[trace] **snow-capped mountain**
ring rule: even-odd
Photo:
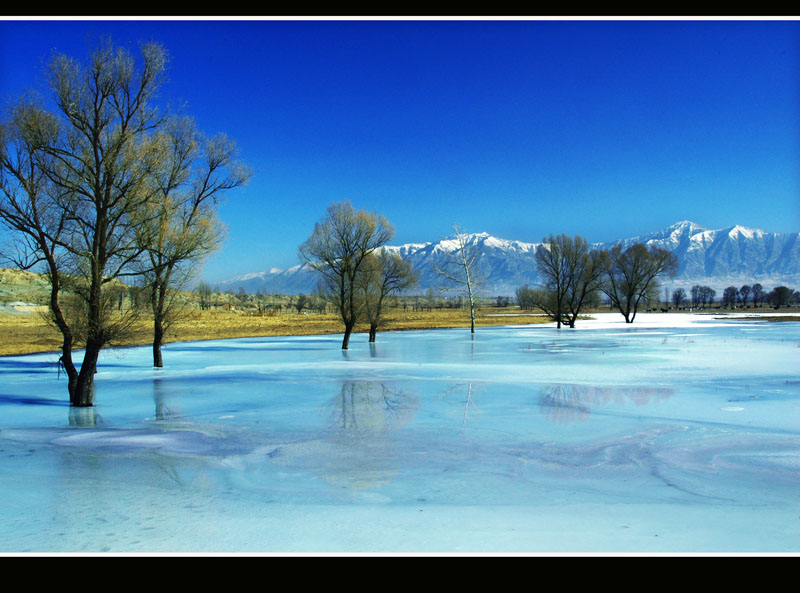
[[[535,284],[538,278],[535,261],[535,251],[539,244],[496,238],[484,232],[466,235],[467,249],[474,249],[480,252],[478,270],[483,279],[483,293],[494,295],[513,295],[517,288],[525,284]],[[387,250],[397,252],[411,263],[419,279],[417,292],[423,293],[430,287],[445,288],[447,284],[436,267],[447,269],[447,265],[453,265],[453,254],[458,251],[458,244],[454,238],[447,238],[435,243],[426,243],[407,250],[405,246],[388,246]]]
[[[618,241],[625,246],[637,242],[669,249],[679,258],[679,270],[677,278],[664,280],[668,286],[689,288],[695,284],[709,285],[720,293],[724,287],[760,282],[767,290],[781,284],[796,288],[800,287],[800,233],[775,233],[739,226],[716,230],[707,229],[690,221],[682,221],[656,232]],[[480,267],[485,277],[482,294],[512,296],[516,289],[524,284],[534,286],[541,283],[534,256],[538,244],[497,238],[484,232],[467,235],[467,244],[480,252]],[[220,283],[220,289],[238,291],[240,287],[251,294],[257,291],[284,294],[310,294],[318,284],[315,275],[308,265],[298,265],[286,270],[272,269],[268,272],[253,273]],[[429,287],[440,288],[445,283],[437,268],[444,266],[458,247],[454,237],[439,241],[385,247],[390,251],[398,253],[412,263],[420,281],[412,293],[423,294]],[[616,243],[596,243],[592,247],[607,249]]]
[[[311,294],[317,285],[317,279],[312,269],[306,264],[299,264],[286,270],[278,268],[272,268],[266,272],[250,273],[219,283],[219,290],[224,291],[237,291],[241,288],[250,295],[259,291],[270,294],[294,295],[299,294]]]
[[[648,245],[653,244],[671,250],[679,259],[679,271],[675,282],[677,286],[687,283],[704,283],[713,286],[760,282],[765,287],[780,284],[785,284],[793,287],[800,282],[800,233],[774,233],[737,225],[726,229],[710,230],[688,221],[682,221],[659,232],[622,241],[624,245],[639,241]]]

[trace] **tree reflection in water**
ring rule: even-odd
[[[419,406],[418,397],[383,383],[368,381],[345,381],[330,401],[329,424],[331,431],[321,439],[282,447],[272,461],[291,465],[295,467],[308,467],[336,486],[343,488],[340,492],[360,497],[366,496],[365,492],[386,483],[403,463],[402,440],[395,437],[395,432],[410,423]]]
[[[629,401],[638,406],[644,405],[671,397],[674,393],[674,389],[668,388],[636,387],[601,387],[589,385],[557,383],[546,386],[540,395],[539,402],[540,411],[553,422],[564,424],[583,421],[591,414],[591,408],[611,404],[622,405]]]
[[[155,407],[155,416],[156,420],[167,420],[181,415],[176,411],[167,406],[166,400],[167,400],[168,391],[161,377],[154,377],[153,384],[153,395]]]
[[[409,422],[419,405],[417,398],[399,389],[392,388],[384,383],[365,381],[345,381],[339,392],[332,402],[332,424],[343,433],[379,433],[400,428]]]
[[[96,411],[96,407],[81,407],[71,406],[68,415],[68,421],[70,426],[79,427],[92,427],[102,423],[103,421],[101,416]]]
[[[441,396],[443,399],[454,393],[463,394],[463,409],[460,433],[466,430],[470,409],[479,410],[478,406],[476,405],[474,396],[478,389],[478,388],[473,382],[462,384],[456,384],[445,390]]]

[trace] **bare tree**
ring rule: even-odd
[[[605,253],[601,251],[590,251],[587,241],[579,236],[572,238],[562,234],[558,236],[552,235],[538,247],[535,254],[537,267],[545,281],[543,288],[533,290],[529,293],[534,304],[541,309],[556,323],[559,329],[563,323],[574,329],[580,310],[599,290],[602,274],[605,267]]]
[[[484,272],[480,267],[480,259],[481,252],[476,244],[467,242],[469,237],[458,225],[454,225],[455,241],[455,249],[450,252],[445,252],[446,261],[441,265],[435,265],[435,270],[451,285],[455,286],[467,295],[470,314],[470,332],[475,333],[475,307],[477,292],[482,286],[485,280]]]
[[[74,278],[62,271],[69,263],[67,250],[63,247],[73,229],[70,209],[62,207],[66,199],[61,190],[50,180],[41,163],[45,157],[40,148],[43,138],[57,135],[58,121],[35,101],[24,99],[14,105],[0,126],[0,219],[16,240],[2,256],[14,265],[23,269],[29,269],[42,265],[50,284],[48,321],[52,322],[62,334],[61,356],[59,362],[67,372],[68,388],[71,403],[75,403],[78,373],[72,360],[73,348],[82,345],[86,317],[75,295],[65,294],[66,288],[75,284]]]
[[[640,304],[657,299],[658,288],[657,277],[663,274],[673,277],[677,274],[678,260],[670,251],[652,245],[649,250],[643,243],[634,243],[626,249],[618,242],[608,253],[605,272],[605,281],[602,289],[609,298],[613,306],[617,308],[624,317],[627,324],[633,322]]]
[[[311,305],[311,301],[310,301],[309,297],[302,293],[300,293],[297,297],[296,301],[293,303],[293,307],[299,315],[303,310]]]
[[[715,302],[716,292],[714,289],[708,286],[702,286],[702,302],[704,309],[706,304],[711,305]]]
[[[224,233],[215,209],[224,192],[242,185],[249,178],[249,172],[235,160],[235,145],[223,135],[210,139],[202,138],[189,118],[175,118],[154,138],[162,147],[162,156],[152,178],[153,187],[151,199],[146,204],[143,219],[150,223],[140,226],[139,240],[147,256],[143,264],[153,318],[153,366],[163,367],[162,344],[166,331],[179,313],[180,305],[176,299],[177,289],[187,283],[203,259],[219,247]]]
[[[742,307],[747,306],[748,298],[751,292],[751,286],[747,285],[744,285],[739,288],[739,294],[740,300]]]
[[[10,120],[11,138],[3,137],[1,181],[6,199],[1,207],[3,220],[14,230],[31,261],[45,262],[51,284],[50,306],[53,318],[63,337],[61,362],[66,372],[71,406],[93,406],[95,373],[100,350],[117,338],[108,318],[108,290],[120,278],[139,273],[132,265],[142,253],[137,236],[151,191],[150,178],[160,156],[157,143],[153,142],[150,134],[164,123],[163,117],[152,101],[165,73],[166,51],[156,43],[143,44],[139,61],[126,50],[104,41],[84,66],[66,55],[57,55],[51,60],[48,80],[55,107],[53,114],[33,103],[19,104]],[[72,293],[78,301],[84,323],[73,326],[65,314],[60,295],[66,277],[75,281]],[[74,364],[71,351],[78,339],[84,345],[84,357],[79,369]],[[9,143],[23,149],[12,152],[24,161],[10,157]]]
[[[775,309],[792,304],[794,300],[794,291],[786,286],[777,286],[767,294],[767,300]]]
[[[416,282],[416,277],[410,263],[405,260],[398,254],[381,249],[369,255],[365,260],[357,279],[358,285],[363,301],[364,315],[370,326],[369,333],[369,342],[374,343],[376,339],[377,329],[381,321],[385,303],[388,296],[396,294],[413,286]]]
[[[722,297],[722,301],[723,305],[731,309],[735,308],[735,305],[738,299],[739,295],[739,290],[734,286],[730,286],[724,289]]]
[[[702,293],[702,287],[699,285],[693,285],[690,291],[692,307],[697,308],[701,301]]]
[[[754,307],[758,307],[763,301],[765,297],[763,286],[760,283],[756,283],[751,286],[752,292],[752,300]]]
[[[676,310],[677,309],[686,303],[688,299],[687,300],[686,291],[682,288],[676,288],[672,293],[672,302]]]
[[[532,297],[532,289],[526,284],[516,289],[515,293],[518,306],[523,310],[529,310],[534,308],[535,304]]]
[[[199,306],[201,310],[209,310],[211,306],[211,301],[212,287],[207,283],[202,281],[197,285],[196,290],[198,301]]]
[[[326,216],[316,224],[312,235],[299,247],[299,256],[321,275],[320,291],[328,295],[340,314],[345,327],[342,349],[347,351],[351,333],[362,312],[363,302],[357,289],[357,277],[366,258],[393,237],[394,229],[384,216],[355,209],[348,201],[329,205]]]

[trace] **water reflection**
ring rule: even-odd
[[[156,376],[153,381],[153,395],[155,407],[155,416],[156,420],[166,420],[170,418],[180,416],[180,414],[169,407],[166,402],[166,395],[168,391],[165,387],[165,383],[162,377]]]
[[[403,391],[383,383],[366,381],[344,381],[337,395],[331,400],[331,425],[344,433],[379,433],[399,428],[407,424],[413,417],[415,411],[419,406],[418,398]]]
[[[47,485],[47,507],[36,510],[55,509],[32,519],[45,543],[39,551],[90,553],[125,552],[145,549],[149,551],[164,543],[154,539],[179,517],[188,524],[199,518],[201,513],[217,498],[219,492],[202,460],[194,463],[186,458],[166,455],[147,455],[111,454],[94,446],[81,447],[63,446],[55,450],[56,473]]]
[[[478,407],[475,402],[475,395],[478,390],[477,386],[471,382],[461,384],[455,384],[443,392],[441,398],[447,398],[455,394],[458,401],[462,402],[463,408],[460,432],[463,432],[467,426],[470,411],[479,411]]]
[[[366,500],[379,495],[370,492],[389,481],[403,462],[401,446],[392,438],[396,431],[410,423],[420,404],[417,397],[391,385],[372,381],[344,381],[329,402],[329,431],[319,439],[281,446],[271,455],[271,461],[296,468],[308,468],[337,488],[336,492],[349,497]]]
[[[638,406],[645,405],[671,397],[674,393],[674,389],[668,388],[636,387],[601,387],[589,385],[557,383],[546,386],[542,392],[538,401],[540,412],[555,423],[566,424],[583,421],[590,415],[592,407],[604,406],[611,404],[622,405],[629,401]]]
[[[68,420],[70,426],[81,427],[92,427],[102,423],[102,417],[96,412],[96,408],[92,407],[78,407],[70,406]]]

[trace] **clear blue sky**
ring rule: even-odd
[[[225,248],[207,263],[203,276],[212,282],[249,272],[297,264],[297,250],[330,203],[348,199],[357,207],[384,213],[397,229],[393,244],[439,240],[458,223],[471,233],[485,231],[501,238],[538,241],[550,233],[580,234],[591,241],[606,241],[650,232],[687,219],[712,229],[740,224],[780,232],[800,231],[800,22],[792,20],[738,21],[423,20],[287,21],[192,20],[0,20],[0,98],[5,99],[41,82],[41,65],[53,49],[83,58],[98,36],[109,34],[120,45],[155,39],[167,48],[172,60],[163,97],[182,102],[206,133],[224,132],[238,143],[242,159],[254,170],[250,184],[227,195],[219,213],[230,231]]]

